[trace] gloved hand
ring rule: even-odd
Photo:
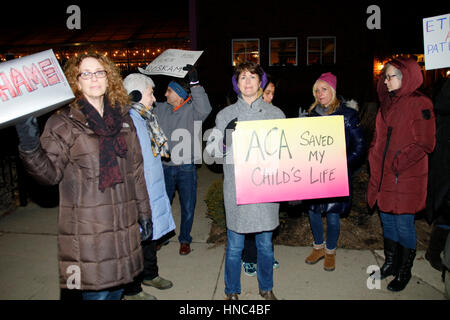
[[[151,219],[145,218],[140,218],[139,221],[140,228],[141,234],[141,241],[152,240],[153,234],[153,225]]]
[[[239,119],[235,118],[234,119],[230,121],[227,125],[225,129],[224,135],[223,142],[224,145],[229,147],[232,143],[232,139],[231,135],[232,133],[235,129],[237,120]]]
[[[190,86],[198,85],[199,84],[198,75],[196,68],[192,65],[191,64],[187,64],[184,68],[183,66],[183,70],[188,71],[187,75],[188,75],[190,82]]]
[[[19,139],[19,145],[21,150],[26,151],[30,151],[35,149],[40,143],[39,135],[40,135],[39,129],[36,117],[33,116],[28,118],[24,121],[20,122],[15,125],[16,129]]]
[[[300,108],[299,111],[299,117],[306,117],[308,116],[308,112],[307,109]]]

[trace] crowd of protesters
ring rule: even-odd
[[[69,288],[68,268],[76,266],[80,272],[80,281],[76,286],[84,299],[157,299],[142,290],[141,284],[165,290],[171,288],[172,282],[159,276],[157,261],[157,241],[176,229],[172,214],[171,204],[177,189],[180,198],[181,212],[178,241],[180,256],[191,254],[191,235],[197,196],[197,177],[194,147],[198,135],[194,124],[205,120],[212,110],[207,93],[200,83],[196,67],[186,65],[187,79],[174,79],[167,85],[165,102],[157,102],[153,93],[156,84],[145,72],[129,74],[124,80],[114,63],[103,54],[87,53],[71,58],[63,68],[75,97],[74,101],[57,111],[49,118],[41,135],[34,116],[16,124],[20,155],[29,174],[45,185],[59,185],[58,258],[61,289]],[[449,150],[448,145],[449,81],[444,85],[434,108],[432,101],[418,90],[424,80],[419,66],[414,59],[395,58],[385,66],[378,81],[377,91],[380,103],[372,142],[364,140],[356,103],[337,94],[337,77],[329,72],[321,74],[311,86],[314,102],[306,111],[300,108],[299,117],[343,116],[350,194],[346,197],[305,200],[314,241],[311,254],[304,258],[306,264],[315,264],[323,259],[323,270],[335,271],[341,216],[349,212],[352,199],[351,176],[362,166],[368,154],[370,170],[367,198],[369,206],[378,209],[383,227],[385,261],[381,268],[381,277],[394,276],[387,289],[401,292],[409,282],[416,249],[415,214],[427,208],[434,230],[427,258],[435,268],[442,268],[437,258],[443,249],[449,228]],[[280,265],[274,257],[272,234],[279,224],[279,203],[262,203],[237,205],[234,164],[223,163],[223,193],[226,216],[227,238],[225,265],[225,295],[227,300],[237,300],[241,291],[241,266],[247,272],[257,276],[260,295],[267,300],[277,300],[273,290],[273,270]],[[226,132],[235,130],[237,121],[280,119],[286,118],[281,108],[271,104],[277,86],[257,63],[246,61],[235,66],[232,82],[238,101],[217,112],[214,131],[221,134],[220,146],[226,155],[232,155],[233,138]],[[191,152],[179,151],[171,138],[178,129],[189,133]],[[427,200],[427,188],[437,190]],[[447,165],[446,176],[438,169]],[[322,216],[326,217],[326,238]]]

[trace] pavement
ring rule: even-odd
[[[308,266],[303,260],[311,252],[311,247],[275,245],[275,256],[281,268],[274,270],[274,293],[279,299],[292,300],[445,300],[444,287],[440,273],[431,267],[424,257],[424,251],[418,251],[412,271],[413,276],[408,285],[402,292],[394,293],[387,290],[387,285],[392,277],[377,282],[369,278],[370,269],[383,264],[383,251],[338,249],[336,259],[336,270],[332,272],[323,271],[322,262]],[[0,216],[0,300],[58,300],[60,296],[57,263],[57,208],[42,208],[34,203],[30,203],[25,207],[20,207],[13,212]],[[179,246],[176,236],[170,239],[169,243],[158,252],[159,275],[172,281],[175,285],[167,290],[158,290],[152,287],[143,286],[143,290],[162,300],[221,300],[225,298],[224,283],[225,246],[206,243],[212,221],[206,217],[206,205],[203,200],[210,184],[222,175],[214,173],[204,165],[198,171],[198,196],[194,223],[192,231],[192,252],[185,257],[178,254]],[[257,279],[246,275],[241,271],[242,292],[239,298],[243,300],[262,300],[258,293]],[[173,213],[178,233],[180,217],[180,208],[177,195],[173,204]]]

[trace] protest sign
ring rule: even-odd
[[[428,70],[450,67],[450,14],[437,16],[423,19],[424,54],[425,62],[425,69]]]
[[[138,68],[140,72],[149,75],[164,75],[176,77],[180,78],[184,78],[188,72],[182,69],[188,64],[194,65],[203,52],[204,51],[194,51],[174,49],[167,49],[162,53],[145,68]]]
[[[0,64],[0,127],[5,127],[15,123],[27,116],[33,115],[38,116],[55,109],[71,101],[74,97],[73,93],[57,60],[51,49],[45,51],[9,61]]]
[[[236,192],[237,205],[244,204],[348,196],[349,193],[344,125],[343,116],[329,116],[325,117],[311,117],[288,119],[237,122],[236,129],[233,133],[233,147],[235,170]]]

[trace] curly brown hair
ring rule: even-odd
[[[76,105],[79,100],[83,97],[83,93],[79,89],[77,84],[78,82],[78,76],[80,72],[79,67],[81,63],[84,59],[89,57],[97,59],[107,72],[107,78],[108,86],[105,95],[108,99],[112,107],[113,106],[122,108],[125,106],[130,104],[130,100],[127,92],[123,85],[122,77],[119,70],[114,63],[104,55],[93,52],[86,53],[77,55],[69,59],[64,66],[64,71],[67,79],[75,96],[75,100],[73,104]]]

